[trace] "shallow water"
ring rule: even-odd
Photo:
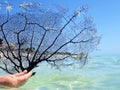
[[[67,69],[65,68],[61,71],[56,70],[49,67],[44,64],[40,65],[40,67],[33,70],[37,72],[36,75],[29,79],[29,80],[26,84],[19,88],[1,88],[0,90],[119,90],[120,86],[120,56],[93,56],[92,58],[91,56],[87,64],[82,68],[78,68],[68,67]],[[5,74],[3,73],[1,72],[1,74]]]

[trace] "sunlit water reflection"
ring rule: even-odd
[[[90,58],[88,63],[82,69],[78,68],[74,68],[70,67],[67,69],[66,70],[64,67],[62,71],[57,71],[59,70],[52,69],[44,64],[40,65],[40,67],[33,70],[37,72],[35,76],[31,77],[26,84],[19,88],[1,88],[0,90],[119,90],[120,86],[119,83],[120,85],[120,56],[95,56]],[[5,73],[3,72],[1,72],[1,75]]]

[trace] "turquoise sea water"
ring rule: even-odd
[[[60,71],[53,69],[48,66],[47,66],[44,64],[40,65],[40,67],[36,68],[37,69],[33,70],[37,72],[35,76],[31,77],[26,84],[19,88],[1,88],[0,90],[120,90],[120,56],[111,56],[113,55],[107,56],[103,56],[104,55],[100,56],[94,56],[90,57],[88,62],[83,68],[79,68],[69,67],[66,69],[67,68],[62,68],[62,71]],[[0,74],[4,74],[2,71]]]

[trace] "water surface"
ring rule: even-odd
[[[46,66],[45,64],[40,64],[40,67],[35,69],[34,71],[38,72],[37,73],[36,75],[29,79],[27,83],[21,87],[19,88],[1,88],[0,90],[119,90],[120,86],[120,56],[114,56],[110,55],[112,56],[94,56],[90,57],[88,63],[82,68],[72,68],[74,67],[63,68],[62,71],[60,71],[50,68],[50,66]],[[4,74],[4,72],[1,72],[0,74]]]

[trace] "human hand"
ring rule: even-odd
[[[27,70],[22,71],[24,72],[14,74],[12,75],[0,76],[0,84],[5,86],[12,87],[18,87],[22,85],[31,77],[32,73],[33,72],[27,72]]]

